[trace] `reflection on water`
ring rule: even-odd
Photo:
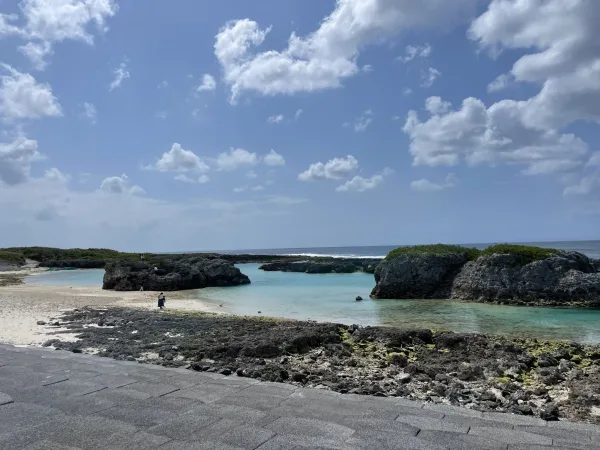
[[[374,284],[373,276],[361,273],[345,275],[332,274],[314,275],[260,271],[257,264],[245,264],[238,266],[253,280],[251,285],[226,288],[211,288],[188,292],[189,296],[209,303],[217,309],[238,314],[255,315],[261,310],[263,316],[269,316],[360,324],[441,329],[463,332],[487,333],[534,337],[548,339],[565,339],[588,343],[600,343],[600,309],[517,307],[471,303],[443,300],[369,300],[369,294]],[[52,272],[26,277],[25,282],[32,285],[79,286],[102,286],[103,269]],[[354,301],[358,294],[366,300],[360,302]]]

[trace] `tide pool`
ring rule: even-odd
[[[259,264],[245,264],[237,266],[251,278],[252,284],[238,287],[216,288],[188,291],[187,296],[204,302],[216,309],[235,314],[254,315],[281,317],[303,320],[312,320],[371,325],[442,329],[463,332],[498,334],[545,339],[564,339],[587,343],[600,343],[600,309],[545,308],[537,307],[516,307],[442,300],[370,300],[369,294],[374,285],[374,276],[366,274],[338,274],[310,275],[299,273],[265,272],[258,270]],[[77,270],[79,271],[50,272],[25,278],[27,284],[41,285],[90,286],[101,287],[104,270]],[[354,301],[357,295],[364,297],[362,302]]]

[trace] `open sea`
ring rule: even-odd
[[[245,286],[196,290],[187,292],[188,298],[197,299],[220,311],[238,314],[271,316],[307,320],[329,321],[353,324],[443,329],[459,332],[487,333],[548,339],[564,339],[587,343],[600,343],[600,309],[521,307],[494,305],[443,300],[370,300],[369,294],[375,283],[372,275],[360,273],[352,274],[313,274],[270,272],[258,270],[259,264],[243,264],[238,267],[251,278],[252,284]],[[373,247],[359,247],[239,250],[227,253],[328,255],[333,256],[373,257],[382,256],[397,246],[377,246]],[[39,285],[98,286],[102,284],[103,270],[79,270],[50,272],[25,278],[27,284]],[[579,251],[593,258],[600,258],[600,241],[538,243],[534,245]],[[366,300],[360,302],[354,301],[358,294]],[[486,248],[485,244],[471,246]]]

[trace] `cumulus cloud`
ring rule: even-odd
[[[274,150],[270,150],[270,151],[263,159],[264,163],[268,166],[281,166],[285,165],[285,158],[280,154],[279,154]]]
[[[55,168],[51,168],[47,170],[46,169],[44,176],[48,180],[60,183],[66,183],[70,180],[70,176],[63,174],[59,169]]]
[[[100,191],[111,194],[123,194],[138,195],[142,195],[146,192],[139,186],[135,185],[131,185],[128,178],[126,174],[122,174],[121,176],[108,177],[103,180],[100,186]]]
[[[267,120],[268,123],[273,124],[278,124],[284,121],[284,115],[280,114],[277,115],[274,115],[269,117]]]
[[[329,180],[339,180],[355,172],[358,168],[358,161],[351,155],[349,155],[345,158],[335,158],[325,163],[319,162],[311,164],[307,170],[298,175],[298,179],[301,181]]]
[[[19,5],[21,14],[7,15],[0,14],[0,38],[4,36],[16,36],[29,42],[18,49],[31,61],[36,69],[43,70],[47,67],[46,57],[53,55],[53,44],[69,40],[84,42],[89,45],[93,45],[94,37],[90,30],[94,24],[97,33],[104,33],[107,29],[106,23],[109,18],[115,15],[118,9],[116,1],[112,0],[22,0]]]
[[[149,169],[153,169],[162,172],[176,172],[180,173],[189,172],[203,173],[208,171],[210,169],[208,165],[199,158],[194,152],[185,149],[178,143],[174,143],[169,151],[164,153],[154,165],[148,167]]]
[[[16,138],[14,141],[7,143],[0,143],[0,184],[14,185],[26,182],[30,176],[31,164],[36,161],[42,159],[42,155],[38,151],[38,142],[21,136]]]
[[[229,152],[224,152],[219,154],[216,160],[216,163],[219,170],[226,171],[231,171],[243,166],[252,166],[258,163],[258,157],[256,153],[252,153],[244,149],[238,148],[237,149],[231,148]]]
[[[443,182],[439,183],[432,182],[427,179],[422,179],[413,181],[410,185],[411,189],[415,191],[426,192],[430,192],[439,191],[451,188],[456,186],[459,181],[455,174],[449,173]]]
[[[491,93],[494,92],[500,91],[504,89],[510,85],[513,80],[510,74],[501,74],[487,86],[487,91]]]
[[[290,94],[298,92],[308,92],[340,87],[344,79],[358,74],[361,70],[357,64],[357,58],[361,50],[368,45],[380,43],[386,39],[412,29],[446,27],[470,19],[478,0],[422,0],[417,4],[412,0],[338,0],[333,12],[323,20],[319,28],[304,38],[293,33],[289,38],[287,48],[281,51],[268,50],[261,53],[252,53],[253,49],[263,43],[271,28],[261,29],[257,23],[249,19],[245,19],[229,22],[217,34],[215,44],[215,54],[223,69],[225,82],[230,86],[232,103],[243,91],[253,91],[265,95]]]
[[[1,64],[0,67],[3,73],[0,77],[0,116],[6,121],[13,121],[21,119],[38,119],[44,117],[53,117],[62,116],[62,109],[56,97],[54,96],[50,85],[43,83],[38,83],[32,75],[22,73],[7,64]]]
[[[433,96],[426,99],[425,105],[425,109],[432,115],[438,115],[447,113],[451,108],[451,103],[444,101],[438,96]]]
[[[128,69],[126,62],[122,62],[117,68],[113,70],[114,79],[109,86],[109,91],[113,91],[121,86],[124,80],[129,79],[131,76]]]
[[[209,182],[210,178],[205,174],[203,174],[199,176],[191,176],[184,174],[180,174],[176,176],[175,175],[175,180],[187,183],[196,184],[204,184]]]
[[[255,192],[259,192],[264,190],[265,188],[265,187],[261,185],[253,186],[251,190]]]
[[[374,189],[383,182],[385,177],[390,175],[394,172],[390,169],[386,168],[382,173],[376,174],[369,178],[365,178],[361,176],[355,176],[341,185],[336,188],[336,192],[363,192]]]
[[[432,49],[432,47],[427,43],[422,46],[416,46],[410,45],[406,46],[405,52],[405,56],[401,56],[396,58],[398,60],[406,63],[415,59],[416,58],[426,58],[430,56]]]
[[[302,109],[298,109],[295,114],[295,120],[298,120],[302,114],[303,112],[303,110]]]
[[[462,159],[472,166],[483,164],[494,166],[500,164],[511,164],[524,166],[523,173],[529,175],[567,171],[581,166],[588,151],[587,144],[572,134],[562,134],[554,130],[533,129],[525,126],[519,102],[505,100],[486,108],[482,101],[474,98],[464,100],[460,109],[448,111],[444,106],[445,113],[440,113],[439,109],[425,121],[421,122],[416,111],[410,111],[404,126],[404,131],[410,138],[410,150],[415,165],[437,166],[442,165],[457,165]],[[440,98],[435,104],[443,104]]]
[[[494,57],[506,49],[519,49],[528,52],[514,63],[510,75],[517,82],[527,82],[542,86],[538,94],[517,105],[527,126],[546,129],[562,127],[579,120],[600,122],[600,50],[598,44],[598,22],[600,18],[600,2],[585,0],[571,0],[565,4],[564,0],[549,0],[542,2],[535,0],[508,1],[504,0],[493,0],[486,11],[473,22],[469,30],[469,36]]]
[[[204,74],[202,79],[202,83],[200,85],[197,89],[198,92],[207,91],[214,91],[216,88],[216,81],[214,77],[212,75],[208,74]]]

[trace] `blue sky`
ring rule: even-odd
[[[141,2],[110,0],[0,0],[0,246],[35,245],[94,247],[157,251],[317,246],[598,239],[600,207],[600,94],[599,3],[586,0],[421,0],[319,0],[261,1],[225,0],[209,4],[190,0]]]

